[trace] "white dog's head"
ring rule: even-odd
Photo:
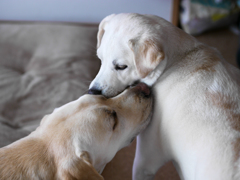
[[[130,144],[133,139],[146,127],[149,122],[152,108],[152,98],[150,90],[146,84],[141,83],[129,88],[114,98],[106,98],[103,96],[84,95],[77,100],[69,103],[57,109],[51,114],[42,119],[40,127],[37,129],[36,133],[41,133],[42,140],[48,142],[50,151],[53,152],[57,164],[67,171],[72,172],[77,172],[81,169],[75,169],[73,164],[79,161],[81,164],[75,167],[85,167],[82,162],[87,159],[88,164],[90,164],[99,172],[101,172],[105,166],[115,155],[120,149]]]
[[[116,15],[111,15],[102,20],[99,26],[99,29],[97,37],[97,55],[102,62],[100,70],[96,77],[90,85],[89,94],[103,94],[104,96],[111,97],[117,95],[129,86],[150,76],[155,76],[152,72],[164,58],[164,55],[158,35],[159,24],[157,23],[160,18],[155,16],[145,16],[137,14],[120,14]],[[142,81],[150,86],[155,82],[146,81]],[[163,21],[162,26],[164,26],[165,21]]]

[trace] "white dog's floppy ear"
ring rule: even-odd
[[[135,58],[135,65],[141,77],[141,78],[145,78],[151,71],[153,71],[164,58],[164,53],[159,42],[156,40],[152,38],[140,39],[141,38],[137,38],[129,40],[129,45],[134,54]]]
[[[114,14],[112,14],[106,17],[100,22],[98,31],[97,36],[97,48],[99,48],[101,43],[101,40],[104,34],[105,30],[104,29],[105,24],[106,26],[107,21],[108,21],[114,16],[116,15]]]
[[[75,180],[104,180],[104,178],[97,172],[93,166],[92,166],[90,157],[88,153],[89,152],[83,151],[80,156],[76,159],[72,159],[71,163],[68,163],[68,168],[63,171],[65,172],[62,172],[62,179]]]

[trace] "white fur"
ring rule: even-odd
[[[221,56],[218,51],[199,42],[194,38],[163,19],[156,16],[133,14],[119,14],[109,16],[102,21],[99,27],[98,40],[98,48],[97,53],[102,62],[101,68],[98,74],[91,84],[89,89],[94,88],[100,90],[106,96],[114,96],[136,81],[142,81],[153,87],[155,98],[155,103],[152,121],[145,131],[140,134],[137,139],[137,146],[133,169],[133,180],[139,180],[153,179],[156,172],[167,161],[172,160],[175,164],[181,178],[187,180],[235,180],[240,179],[240,153],[240,134],[238,126],[240,126],[240,95],[239,80],[240,74],[239,70],[227,63]],[[129,42],[135,42],[132,46],[141,46],[146,39],[153,39],[160,50],[154,53],[163,53],[162,56],[146,56],[149,57],[164,57],[157,66],[144,77],[138,68],[136,56],[142,53],[140,52],[134,53],[133,48],[129,47]],[[113,64],[114,60],[119,60],[119,64],[129,66],[123,70],[115,70]],[[149,63],[151,59],[145,59],[144,64]]]

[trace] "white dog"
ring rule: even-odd
[[[194,38],[160,17],[150,15],[128,14],[120,14],[107,16],[99,25],[97,53],[102,62],[101,69],[91,84],[89,92],[93,94],[102,94],[109,97],[115,96],[129,86],[139,81],[144,82],[153,87],[155,98],[154,112],[152,121],[145,131],[138,136],[136,154],[133,169],[133,180],[140,180],[153,179],[156,172],[165,162],[172,160],[182,179],[189,180],[240,180],[240,174],[240,73],[238,69],[227,63],[222,57],[218,51],[199,42]]]
[[[108,99],[102,96],[98,96],[86,95],[57,109],[51,114],[44,117],[39,127],[32,133],[28,136],[10,145],[0,149],[0,179],[3,180],[79,180],[104,180],[100,174],[105,166],[115,155],[118,150],[128,145],[138,133],[146,127],[150,119],[152,107],[152,97],[149,89],[146,84],[141,84],[128,89],[116,97]]]

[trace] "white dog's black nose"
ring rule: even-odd
[[[93,87],[94,88],[92,88],[88,90],[88,94],[97,95],[101,95],[102,93],[102,91]]]

